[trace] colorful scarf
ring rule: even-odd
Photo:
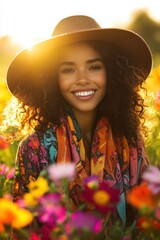
[[[128,167],[129,163],[129,148],[126,140],[124,137],[120,139],[113,139],[112,132],[110,127],[106,118],[104,117],[98,121],[93,137],[92,145],[91,150],[91,156],[89,160],[85,153],[85,149],[83,140],[81,136],[80,130],[77,122],[73,114],[72,116],[68,115],[66,120],[64,118],[61,127],[57,128],[56,133],[58,145],[58,149],[57,162],[69,162],[71,161],[76,163],[76,167],[79,174],[83,181],[87,175],[97,175],[100,181],[110,181],[114,185],[119,183],[117,182],[123,181],[119,175],[119,171],[121,171],[122,175],[127,172]]]
[[[64,118],[60,127],[56,129],[56,133],[58,145],[58,149],[57,162],[75,162],[78,175],[77,179],[72,184],[70,193],[71,191],[72,206],[78,206],[81,201],[79,191],[83,186],[84,180],[87,176],[92,175],[97,175],[100,181],[103,181],[112,186],[120,189],[120,202],[117,206],[117,210],[122,219],[125,224],[126,220],[126,204],[125,197],[130,188],[137,184],[139,179],[138,173],[140,170],[142,159],[142,148],[134,148],[133,146],[129,146],[125,137],[118,138],[114,138],[111,128],[108,122],[106,117],[102,117],[97,123],[93,136],[90,159],[86,156],[84,143],[81,134],[80,129],[73,113],[69,113],[69,115],[65,118]]]

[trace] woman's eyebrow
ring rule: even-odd
[[[87,62],[88,64],[98,62],[103,62],[102,58],[98,58],[100,57],[96,58],[95,58],[87,60]],[[70,66],[75,65],[75,63],[71,61],[66,61],[62,62],[59,66],[60,67],[64,65],[69,65]]]
[[[102,62],[103,62],[102,58],[99,57],[97,58],[87,60],[87,63]]]
[[[75,65],[75,63],[70,61],[66,61],[61,63],[60,63],[59,67],[63,66],[64,65],[71,65],[69,66],[74,65]]]

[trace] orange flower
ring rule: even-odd
[[[6,137],[0,136],[0,149],[7,149],[9,146],[9,144],[5,138]]]
[[[143,217],[140,217],[137,222],[137,226],[139,227],[141,231],[146,230],[147,230],[151,227],[151,223],[150,222],[147,218]]]
[[[160,221],[156,220],[156,219],[144,217],[140,217],[137,222],[137,226],[143,231],[150,230],[148,229],[153,229],[159,231],[160,229]]]
[[[33,217],[31,213],[25,209],[21,208],[15,203],[11,202],[9,199],[1,198],[0,199],[0,229],[4,230],[3,229],[3,226],[8,225],[10,225],[14,227],[15,228],[21,228],[28,225],[31,221],[32,221]]]
[[[59,238],[59,240],[68,240],[68,237],[65,235],[61,235]]]
[[[150,190],[147,185],[143,183],[143,184],[140,185],[135,187],[129,192],[127,196],[127,200],[130,204],[139,209],[145,208],[151,210],[153,210],[155,206],[156,200],[155,196],[153,196]]]

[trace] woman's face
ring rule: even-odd
[[[58,71],[59,83],[60,91],[65,100],[70,104],[74,112],[90,112],[95,111],[98,105],[104,97],[106,89],[107,80],[107,76],[105,68],[100,55],[93,47],[86,43],[75,43],[64,48],[60,64]]]

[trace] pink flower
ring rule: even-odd
[[[0,164],[0,175],[3,175],[7,173],[9,169],[9,167],[4,164]]]
[[[8,171],[7,176],[8,179],[10,179],[14,177],[15,169],[15,167],[12,168],[12,169]]]
[[[50,179],[58,184],[62,182],[64,180],[68,180],[70,181],[74,179],[75,175],[75,164],[71,163],[63,163],[59,164],[53,164],[48,167],[48,171]]]
[[[155,102],[155,106],[159,111],[160,107],[160,90],[158,90],[156,94]]]
[[[144,171],[142,178],[143,176],[143,179],[147,182],[148,186],[152,192],[153,194],[157,194],[160,193],[160,170],[155,166],[149,166],[145,172]]]
[[[22,199],[19,199],[16,201],[17,205],[21,208],[27,208],[26,201],[25,200],[21,198]]]

